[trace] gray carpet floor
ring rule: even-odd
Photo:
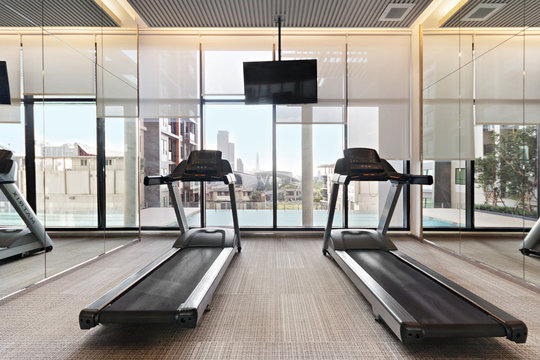
[[[170,248],[173,240],[156,237],[145,237],[142,242],[134,244],[0,302],[0,357],[7,359],[273,359],[399,359],[407,358],[430,359],[540,359],[540,293],[503,278],[433,247],[405,237],[395,238],[398,248],[526,322],[530,331],[527,344],[516,344],[503,338],[437,340],[411,346],[402,345],[388,328],[374,321],[369,305],[335,263],[321,254],[321,235],[244,235],[242,253],[235,257],[214,296],[211,311],[205,314],[196,329],[182,329],[175,326],[143,325],[124,326],[118,325],[99,326],[87,331],[78,330],[78,312],[119,282]]]
[[[102,232],[103,236],[81,237],[66,236],[60,237],[55,234],[51,236],[54,243],[53,250],[47,253],[42,252],[23,258],[16,257],[0,260],[0,298],[12,293],[31,284],[42,280],[47,276],[52,276],[104,253],[110,250],[123,245],[137,238],[137,236],[118,237],[120,236],[111,237]]]
[[[498,233],[486,235],[486,234],[457,233],[451,234],[431,234],[425,233],[424,238],[462,255],[469,257],[519,278],[540,286],[540,257],[532,256],[523,256],[519,250],[525,234],[520,234]]]

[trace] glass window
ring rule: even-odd
[[[464,185],[466,184],[465,169],[466,168],[455,168],[455,181],[456,185]]]
[[[36,187],[38,216],[43,217],[45,226],[50,227],[97,227],[97,220],[96,123],[96,104],[50,103],[35,103],[34,107],[36,147]]]
[[[349,226],[351,228],[377,228],[381,214],[383,211],[391,186],[391,182],[383,182],[365,181],[363,182],[351,182],[347,187]],[[403,189],[402,189],[391,220],[390,226],[395,227],[404,227],[404,218]],[[390,160],[389,162],[397,172],[403,172],[403,161],[397,160]]]
[[[537,126],[499,125],[481,125],[476,127],[477,133],[476,138],[482,140],[482,146],[477,147],[481,152],[475,162],[475,227],[532,227],[537,217]]]
[[[105,120],[105,145],[106,167],[106,223],[107,227],[138,227],[138,178],[137,119],[110,118]],[[83,160],[86,166],[87,160]]]
[[[22,119],[19,123],[0,123],[0,148],[9,150],[13,152],[13,159],[17,164],[18,169],[17,174],[16,185],[23,196],[26,197],[25,157],[24,132],[24,123]],[[13,225],[22,225],[24,224],[14,208],[1,191],[0,194],[0,226]]]
[[[332,186],[329,180],[334,170],[335,161],[343,155],[343,124],[333,125],[329,124],[319,125],[306,124],[302,125],[284,124],[277,127],[277,183],[278,208],[277,213],[278,227],[290,226],[317,227],[326,227],[328,207]],[[342,202],[338,201],[333,224],[337,227],[342,227]],[[306,107],[302,107],[304,113]]]
[[[455,176],[460,170],[465,168],[465,161],[456,160],[442,161],[430,161],[426,160],[423,163],[424,174],[428,174],[433,176],[433,185],[423,185],[423,225],[425,228],[450,227],[464,227],[466,223],[465,212],[466,201],[465,200],[465,185],[459,184],[460,179]]]
[[[171,173],[181,161],[187,159],[191,151],[199,149],[200,142],[200,130],[198,118],[146,118],[143,122],[140,132],[141,141],[140,152],[140,165],[141,179],[147,176],[165,175]],[[178,224],[169,192],[168,186],[162,185],[147,186],[141,185],[140,202],[142,227],[177,227]],[[178,188],[189,226],[200,226],[200,186],[198,182],[183,183],[179,182],[172,185]]]
[[[272,61],[273,36],[238,36],[232,37],[226,36],[206,36],[202,38],[203,56],[203,82],[204,86],[203,91],[204,95],[238,95],[244,93],[243,78],[243,61]]]
[[[221,150],[223,158],[229,161],[236,177],[236,196],[239,224],[244,227],[272,227],[272,212],[272,109],[271,105],[248,106],[241,104],[206,104],[204,109],[205,129],[205,149]],[[232,225],[228,189],[223,183],[206,183],[206,211],[207,225],[211,226],[222,225]]]

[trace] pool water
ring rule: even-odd
[[[49,227],[97,227],[97,216],[93,214],[65,214],[47,214],[45,219],[39,219]],[[239,223],[241,227],[272,227],[272,210],[238,210]],[[360,227],[375,228],[378,224],[378,217],[377,213],[349,212],[349,227]],[[302,227],[302,210],[277,210],[278,227]],[[206,210],[207,226],[232,226],[232,216],[230,210]],[[424,216],[422,224],[426,227],[457,227],[459,224]],[[22,219],[15,213],[0,213],[0,225],[23,225]],[[117,213],[107,212],[107,227],[124,227],[123,213]],[[325,227],[327,219],[327,210],[314,210],[313,227]],[[198,212],[188,216],[188,223],[190,227],[200,226],[200,216]],[[342,213],[336,211],[333,223],[333,227],[342,227]],[[176,221],[168,226],[177,227]]]
[[[239,210],[238,213],[239,222],[241,227],[272,227],[272,210]],[[379,218],[377,213],[358,212],[349,212],[349,227],[359,227],[376,228],[378,225]],[[302,210],[278,210],[277,215],[277,222],[278,227],[302,227]],[[232,226],[232,216],[230,210],[207,210],[206,215],[207,226]],[[459,225],[451,222],[423,216],[423,225],[426,227],[455,227]],[[328,214],[327,210],[314,210],[313,219],[313,227],[325,227]],[[198,212],[188,217],[188,222],[189,226],[199,226],[200,222],[200,216]],[[342,213],[336,210],[332,227],[342,227]]]

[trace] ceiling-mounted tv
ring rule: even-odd
[[[11,104],[11,100],[9,86],[6,61],[0,61],[0,104]]]
[[[286,61],[244,62],[243,66],[244,80],[245,104],[294,104],[317,103],[317,60],[288,60]]]

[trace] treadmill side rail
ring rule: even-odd
[[[493,304],[473,293],[433,270],[397,250],[391,252],[401,260],[434,280],[451,291],[468,301],[492,317],[504,326],[507,334],[507,338],[518,343],[525,343],[527,336],[527,326],[520,320],[507,313]]]
[[[178,309],[179,314],[183,314],[191,311],[194,315],[194,323],[193,327],[197,326],[199,320],[211,302],[215,290],[220,282],[235,254],[235,249],[232,247],[227,247],[222,250],[218,257],[207,271],[196,287],[187,299]],[[178,318],[177,323],[185,327],[184,323],[190,320],[191,316],[187,317],[180,315]]]
[[[400,340],[404,343],[414,343],[423,341],[424,337],[424,332],[420,323],[411,315],[390,295],[345,251],[335,250],[330,247],[328,251],[331,256],[343,270],[371,305],[375,319],[382,319]]]
[[[154,270],[176,253],[182,249],[172,248],[166,253],[155,260],[110,290],[108,292],[81,311],[79,317],[79,324],[81,329],[89,329],[99,324],[99,313],[108,305],[114,301]]]

